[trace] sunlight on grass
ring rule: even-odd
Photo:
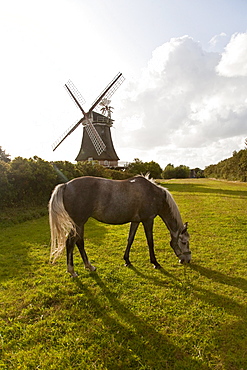
[[[49,265],[49,230],[47,216],[6,227],[0,227],[0,369],[130,369],[201,369],[239,370],[247,368],[246,278],[247,210],[247,184],[225,182],[202,179],[198,180],[171,180],[164,183],[173,195],[179,207],[184,221],[188,221],[191,236],[192,264],[187,267],[181,266],[169,245],[169,233],[159,217],[155,221],[154,233],[156,256],[163,268],[155,271],[150,263],[143,227],[138,230],[130,255],[133,268],[124,267],[123,257],[129,225],[114,226],[102,224],[92,220],[87,223],[85,233],[86,249],[90,260],[98,269],[93,274],[85,271],[79,253],[75,250],[75,267],[79,274],[79,278],[71,279],[66,272],[65,255],[54,265]]]

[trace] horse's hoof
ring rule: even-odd
[[[162,268],[160,264],[157,264],[153,266],[155,267],[153,268],[157,269],[161,269]]]
[[[79,276],[78,275],[75,271],[74,273],[71,273],[71,278],[75,278]]]
[[[85,269],[87,269],[87,270],[92,272],[96,270],[96,267],[92,265],[88,265],[90,266],[86,266]]]
[[[131,267],[133,265],[130,263],[131,262],[127,263],[123,266],[127,267]]]

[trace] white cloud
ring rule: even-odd
[[[210,51],[215,51],[215,52],[223,49],[226,45],[227,41],[229,41],[227,36],[226,33],[222,32],[220,34],[216,35],[215,35],[210,39],[209,43]]]
[[[234,34],[225,49],[224,53],[222,54],[222,58],[217,68],[218,73],[223,76],[230,77],[244,76],[247,77],[247,33],[240,33],[238,34]]]
[[[141,79],[131,86],[131,92],[123,104],[125,111],[121,111],[122,123],[125,139],[129,146],[149,154],[149,160],[151,154],[156,153],[160,159],[162,165],[166,165],[168,157],[173,153],[173,162],[198,166],[212,163],[212,149],[215,148],[218,158],[222,160],[222,155],[230,156],[237,142],[242,145],[242,138],[247,134],[247,94],[246,85],[247,79],[243,72],[247,65],[247,54],[242,52],[243,42],[247,38],[247,34],[233,36],[225,51],[228,60],[235,60],[235,54],[239,55],[239,71],[243,71],[239,76],[230,78],[218,73],[222,66],[222,61],[225,57],[217,53],[207,52],[203,50],[199,43],[187,36],[172,39],[155,50],[147,67],[143,70]],[[138,124],[135,131],[129,131],[128,126],[135,127],[136,121],[129,117],[139,114]],[[128,122],[126,128],[124,122]],[[208,155],[210,147],[211,155]],[[220,141],[221,146],[217,147]]]

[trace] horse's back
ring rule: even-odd
[[[139,176],[124,180],[114,180],[87,176],[74,179],[67,183],[64,194],[64,200],[65,208],[76,223],[81,219],[86,221],[89,217],[93,217],[98,220],[107,223],[119,224],[134,221],[140,222],[144,218],[149,216],[150,212],[155,213],[159,202],[158,195],[156,198],[155,194],[159,193],[158,187],[143,177]]]

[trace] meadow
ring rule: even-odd
[[[247,184],[205,179],[161,180],[161,183],[171,191],[179,207],[183,220],[189,222],[189,230],[191,237],[192,263],[187,266],[180,265],[169,244],[169,233],[158,216],[155,221],[154,234],[156,256],[163,268],[158,271],[150,263],[143,228],[139,228],[130,255],[133,267],[125,268],[123,258],[129,225],[114,226],[102,224],[91,219],[86,225],[85,236],[86,250],[90,260],[97,268],[96,272],[86,272],[77,250],[75,250],[75,268],[80,276],[72,279],[66,272],[65,255],[53,265],[49,263],[49,228],[47,215],[15,224],[0,222],[0,370],[53,369],[57,370],[92,369],[112,370],[117,369],[133,369],[152,370],[177,369],[205,370],[209,369],[226,370],[247,370],[247,316],[246,303],[247,279],[246,275],[247,257]]]

